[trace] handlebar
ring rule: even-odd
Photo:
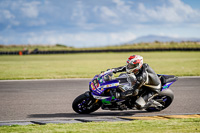
[[[99,77],[100,77],[107,74],[113,73],[114,69],[109,69],[111,70],[108,70],[100,74],[99,73]]]

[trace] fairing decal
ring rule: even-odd
[[[171,81],[173,82],[169,82],[164,85],[163,84],[162,90],[164,90],[170,87],[175,81]]]

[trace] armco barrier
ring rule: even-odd
[[[166,49],[160,48],[152,48],[150,49],[115,49],[99,50],[67,50],[51,51],[40,51],[37,49],[36,49],[31,52],[26,51],[22,51],[23,56],[24,55],[33,54],[61,54],[78,53],[93,53],[110,52],[145,52],[162,51],[200,51],[200,48],[164,48]],[[0,55],[19,55],[19,52],[21,51],[16,51],[12,52],[0,52]]]

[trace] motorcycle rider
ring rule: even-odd
[[[152,68],[147,64],[145,63],[143,63],[143,57],[139,55],[133,55],[129,57],[126,62],[126,65],[121,67],[115,68],[113,68],[113,73],[121,72],[125,72],[126,70],[128,77],[128,81],[133,83],[133,86],[131,83],[129,88],[123,92],[120,93],[116,92],[115,97],[121,99],[123,99],[127,97],[128,96],[137,96],[141,88],[146,89],[148,89],[147,94],[144,94],[139,97],[136,101],[136,104],[137,108],[141,109],[147,106],[149,102],[154,102],[156,105],[155,101],[151,100],[153,97],[157,95],[161,88],[161,83],[159,78]]]

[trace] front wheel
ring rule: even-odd
[[[172,90],[169,89],[165,90],[159,93],[160,94],[152,99],[158,102],[163,106],[161,107],[150,107],[146,109],[148,112],[159,111],[163,110],[169,106],[172,102],[174,98],[174,94],[173,94]]]
[[[97,110],[101,107],[101,101],[97,100],[90,96],[83,94],[79,95],[73,102],[72,107],[74,111],[80,114],[88,114]]]

